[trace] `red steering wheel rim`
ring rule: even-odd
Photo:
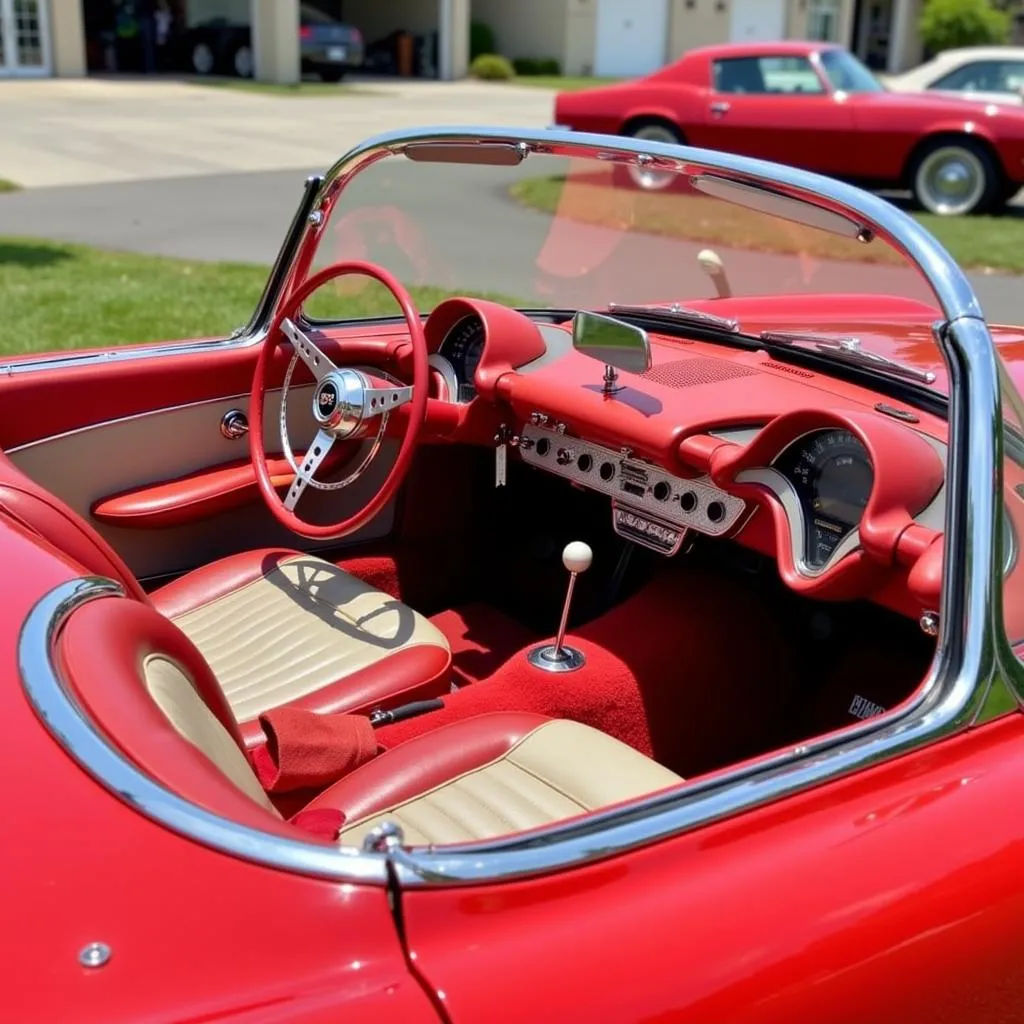
[[[369,262],[348,261],[330,265],[312,276],[291,293],[274,320],[258,355],[250,400],[250,421],[249,440],[250,454],[260,491],[270,511],[281,524],[301,536],[311,539],[336,539],[349,535],[367,524],[383,509],[394,496],[409,470],[426,412],[429,380],[427,345],[420,316],[404,286],[385,269]],[[308,297],[324,284],[342,277],[357,274],[367,276],[384,285],[398,302],[407,325],[413,350],[413,392],[409,407],[408,424],[394,464],[377,493],[362,509],[339,523],[319,525],[309,523],[287,509],[270,479],[263,438],[264,422],[264,400],[267,387],[267,373],[275,351],[284,340],[280,325],[286,317],[294,319]]]

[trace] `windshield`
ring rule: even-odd
[[[829,49],[821,52],[819,56],[823,70],[835,90],[853,93],[876,92],[885,91],[884,87],[874,74],[853,55],[847,51],[839,49]]]
[[[369,260],[386,268],[406,286],[424,313],[452,294],[488,298],[516,307],[607,310],[614,304],[681,303],[736,317],[745,333],[765,328],[859,334],[863,345],[898,359],[903,351],[942,366],[930,329],[938,314],[936,299],[913,263],[882,240],[857,241],[855,224],[805,203],[778,204],[779,197],[711,175],[655,173],[613,162],[607,151],[595,156],[570,157],[532,153],[518,165],[415,160],[396,152],[364,164],[343,186],[321,232],[312,271],[342,260]],[[314,296],[305,310],[311,319],[335,320],[396,313],[395,305],[369,280],[345,277]],[[829,305],[790,301],[794,296],[829,296]],[[743,303],[752,297],[770,297],[768,302]]]

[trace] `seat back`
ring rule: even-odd
[[[66,679],[83,710],[122,753],[146,773],[174,792],[213,811],[266,829],[269,814],[281,821],[248,762],[238,727],[221,689],[201,654],[180,630],[147,603],[114,597],[97,599],[78,608],[68,619],[58,641],[58,655]]]
[[[39,486],[20,470],[0,451],[0,511],[82,566],[86,572],[110,578],[122,584],[128,594],[141,601],[147,601],[144,591],[127,566],[108,543],[81,517],[56,497]]]

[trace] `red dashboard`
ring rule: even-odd
[[[513,458],[608,498],[614,529],[625,537],[671,556],[689,533],[729,539],[775,559],[783,581],[796,592],[826,600],[869,599],[915,618],[938,608],[941,576],[946,424],[942,419],[892,402],[856,384],[773,360],[770,354],[656,334],[650,335],[652,364],[646,374],[622,374],[623,388],[613,396],[602,393],[602,364],[573,348],[569,324],[538,322],[497,303],[455,298],[436,307],[425,327],[433,378],[425,435],[438,440],[494,446],[498,437],[506,438]],[[406,346],[391,337],[388,349],[400,373]]]

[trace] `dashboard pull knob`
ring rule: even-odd
[[[574,461],[575,454],[572,449],[563,448],[559,448],[556,453],[556,462],[560,465],[568,465]]]

